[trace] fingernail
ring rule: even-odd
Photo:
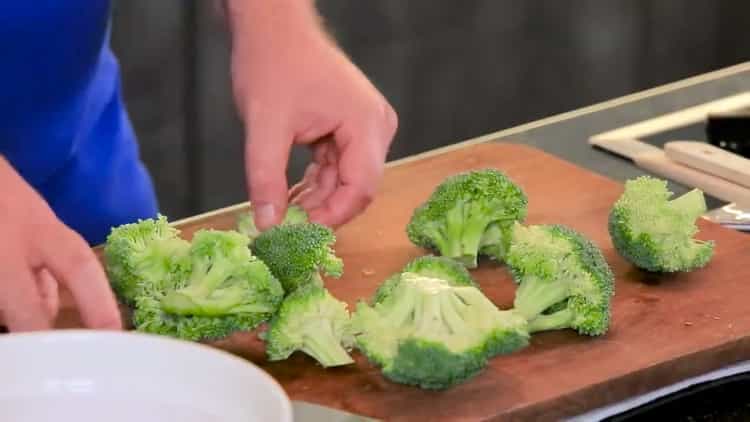
[[[276,215],[275,207],[271,204],[260,204],[254,208],[255,222],[258,227],[262,229],[266,228],[274,224],[275,219]]]

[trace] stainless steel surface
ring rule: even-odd
[[[302,401],[292,401],[293,413],[295,422],[365,422],[376,421],[376,419],[372,419],[331,408]]]
[[[704,215],[704,218],[708,220],[722,225],[726,227],[742,231],[750,231],[750,210],[739,207],[735,204],[727,204],[727,205],[710,211]]]

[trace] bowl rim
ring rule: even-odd
[[[197,342],[184,340],[167,336],[129,330],[113,330],[73,328],[75,329],[57,329],[20,332],[13,332],[0,334],[0,350],[16,342],[37,341],[41,342],[52,341],[73,341],[77,339],[86,340],[93,338],[113,338],[118,339],[131,338],[137,341],[158,345],[163,344],[169,345],[186,350],[194,350],[201,354],[218,359],[235,362],[238,366],[243,366],[252,371],[269,385],[272,390],[272,394],[277,397],[281,405],[282,421],[293,421],[293,411],[290,398],[280,383],[273,377],[255,363],[220,348]]]

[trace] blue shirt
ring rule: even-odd
[[[0,3],[0,151],[27,182],[43,196],[61,220],[79,233],[91,244],[103,243],[111,227],[143,218],[153,217],[158,209],[151,180],[140,159],[134,132],[123,105],[118,64],[109,46],[110,2],[103,0],[7,0]]]

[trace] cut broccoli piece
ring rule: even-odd
[[[284,294],[282,286],[262,261],[252,255],[248,246],[249,238],[235,231],[200,230],[194,234],[190,249],[190,274],[171,287],[137,298],[133,319],[137,330],[191,340],[215,340],[226,336],[235,331],[247,331],[270,319],[280,305]]]
[[[489,257],[500,262],[504,261],[505,256],[510,246],[511,232],[512,225],[502,225],[495,223],[491,223],[480,239],[479,250],[480,255]]]
[[[702,192],[696,188],[679,197],[670,200],[673,194],[668,189],[666,181],[647,176],[642,176],[626,182],[624,192],[615,203],[610,211],[608,224],[609,234],[615,248],[620,255],[638,268],[653,272],[669,272],[690,271],[706,266],[712,257],[715,245],[713,241],[704,241],[693,238],[698,230],[696,221],[706,210],[706,203]]]
[[[437,186],[425,203],[415,209],[406,229],[408,237],[415,245],[435,251],[441,255],[457,260],[470,269],[476,267],[480,254],[486,254],[502,262],[507,245],[507,239],[503,239],[504,229],[516,221],[524,221],[527,211],[527,198],[523,190],[504,174],[494,169],[483,169],[458,174],[447,178]]]
[[[489,359],[500,354],[514,352],[528,345],[527,321],[513,310],[501,311],[474,286],[464,285],[452,285],[445,280],[412,273],[403,273],[389,296],[371,306],[361,300],[351,318],[357,347],[370,362],[380,367],[384,376],[394,382],[418,386],[425,389],[445,389],[465,381],[479,373],[485,368]]]
[[[322,274],[338,278],[343,274],[343,261],[337,257],[333,248],[336,239],[332,229],[316,223],[301,223],[275,226],[259,235],[251,246],[253,253],[265,263],[274,275],[282,284],[287,295],[299,287],[310,283],[322,285]]]
[[[464,266],[456,261],[446,257],[428,255],[413,259],[398,273],[393,275],[387,279],[378,287],[373,298],[374,303],[380,302],[391,293],[403,273],[412,273],[443,280],[452,285],[465,285],[478,287],[478,285]]]
[[[188,273],[190,266],[188,255],[190,243],[181,238],[179,230],[169,225],[165,216],[160,215],[155,219],[146,219],[113,228],[107,238],[103,251],[106,271],[114,292],[122,303],[132,306],[139,295],[146,294],[143,290],[160,289],[182,278]]]
[[[350,317],[346,303],[336,299],[323,287],[313,284],[307,284],[299,288],[285,298],[278,312],[269,323],[268,331],[263,336],[266,343],[266,351],[270,361],[286,360],[294,351],[301,351],[312,357],[324,367],[348,365],[354,362],[347,350],[352,348],[354,340],[351,332]]]
[[[250,238],[250,244],[254,241],[260,233],[255,224],[253,210],[246,211],[238,216],[237,225],[238,231],[246,235]],[[308,215],[304,209],[297,205],[291,204],[293,205],[288,206],[285,216],[281,223],[282,224],[296,224],[303,223],[308,221]]]
[[[602,253],[594,243],[572,228],[560,225],[539,225],[526,227],[516,223],[513,229],[513,240],[507,256],[507,261],[516,282],[520,283],[514,301],[514,308],[529,321],[529,332],[571,328],[584,335],[598,336],[606,333],[610,324],[611,299],[614,294],[614,276]]]

